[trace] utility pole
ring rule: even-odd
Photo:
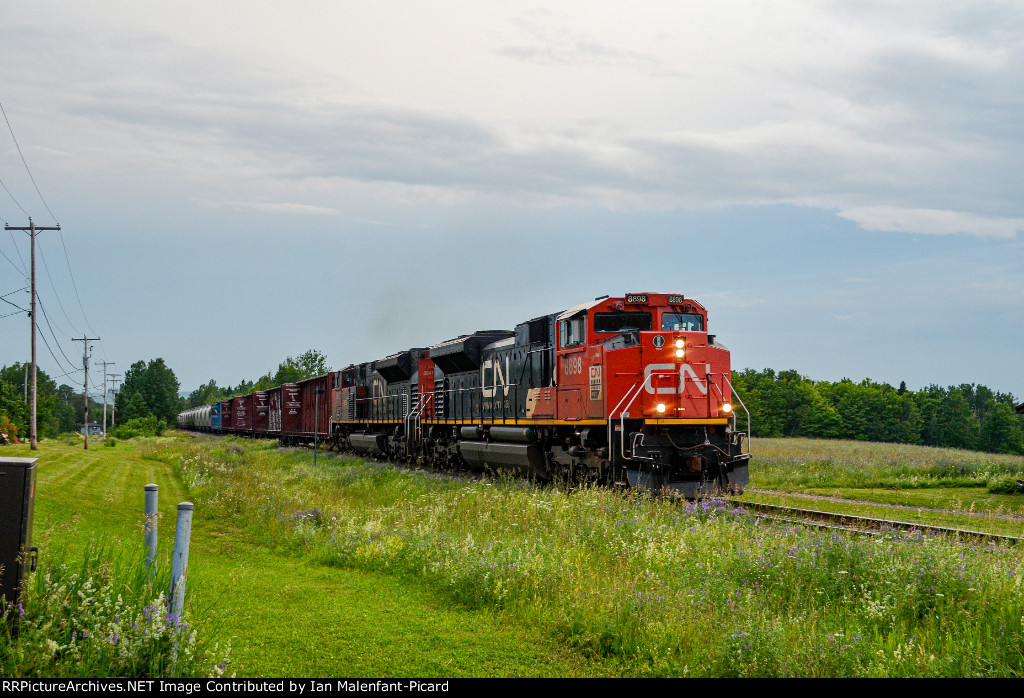
[[[31,450],[37,450],[37,372],[36,349],[36,273],[35,250],[35,239],[38,231],[60,231],[60,226],[50,227],[37,227],[29,216],[29,227],[18,227],[5,225],[5,230],[13,230],[26,231],[30,233],[31,263],[31,304],[30,308],[31,326],[31,399],[30,440]]]
[[[112,411],[111,426],[116,426],[116,406],[117,384],[119,381],[119,377],[123,374],[110,374],[112,386],[111,391],[115,400],[111,403]]]
[[[104,401],[103,424],[103,428],[102,433],[104,441],[107,436],[107,422],[106,418],[107,402],[107,376],[106,367],[109,365],[114,365],[115,362],[99,362],[103,365],[104,371]]]
[[[84,384],[84,396],[85,400],[84,421],[84,438],[85,436],[84,447],[86,451],[88,449],[89,425],[89,404],[88,381],[89,356],[88,352],[89,348],[88,341],[99,341],[100,338],[92,338],[84,337],[80,339],[75,338],[71,341],[83,341],[83,363],[85,375]]]

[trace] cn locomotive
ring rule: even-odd
[[[605,297],[518,324],[513,330],[482,330],[427,347],[411,348],[375,361],[357,364],[314,378],[189,410],[178,416],[181,428],[276,438],[287,444],[314,441],[364,455],[446,468],[513,473],[542,481],[560,480],[617,483],[645,490],[671,489],[691,498],[722,491],[741,493],[748,480],[749,437],[738,429],[733,408],[729,350],[708,333],[707,312],[701,304],[680,294],[630,293],[620,297]]]

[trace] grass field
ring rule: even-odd
[[[186,498],[197,504],[188,582],[195,593],[188,615],[200,632],[232,641],[228,671],[241,676],[726,676],[791,675],[824,676],[1020,675],[1024,666],[1024,556],[1020,550],[964,545],[938,538],[894,535],[877,540],[768,524],[722,503],[683,504],[626,496],[609,490],[538,488],[515,480],[466,480],[322,454],[315,469],[309,451],[276,448],[274,444],[231,439],[165,437],[90,449],[54,442],[41,444],[35,539],[45,554],[58,547],[80,552],[95,535],[118,541],[140,539],[143,484],[161,484],[161,550],[166,555],[172,539],[175,505]],[[987,482],[1024,471],[1024,460],[885,445],[793,440],[756,440],[752,487],[773,491],[755,497],[837,496],[866,503],[828,502],[822,507],[900,505],[898,518],[963,516],[969,521],[1017,526],[1021,496],[988,494]],[[0,455],[28,456],[27,449],[14,446]]]
[[[1024,537],[1024,492],[1009,494],[989,491],[1024,479],[1024,457],[961,450],[878,443],[800,439],[760,439],[755,441],[756,460],[752,472],[751,491],[745,495],[749,500],[888,519]]]
[[[382,572],[324,566],[269,544],[264,535],[244,520],[212,519],[198,498],[188,571],[195,598],[191,614],[201,630],[231,641],[230,672],[241,676],[562,676],[607,675],[615,672],[614,665],[587,662],[534,629],[511,626],[484,609],[470,609],[452,604],[422,585]],[[95,445],[86,453],[80,445],[47,440],[34,454],[26,447],[5,448],[0,456],[40,458],[33,537],[44,559],[59,547],[79,556],[96,537],[109,541],[142,540],[143,485],[154,482],[160,486],[159,544],[161,555],[168,558],[172,547],[177,504],[191,498],[170,463],[152,458],[153,453],[178,442],[172,437],[140,442],[119,442],[113,449]]]

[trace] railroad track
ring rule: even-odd
[[[876,535],[885,530],[918,531],[925,533],[996,543],[1015,544],[1024,541],[1022,538],[976,531],[915,523],[873,518],[754,502],[731,498],[730,501],[746,509],[758,512],[758,516],[773,520]]]

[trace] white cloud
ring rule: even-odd
[[[893,206],[863,206],[843,209],[837,212],[842,217],[857,223],[867,230],[892,231],[933,235],[952,235],[961,234],[988,238],[1011,239],[1024,229],[1024,218],[995,218],[949,210],[904,208]]]
[[[332,208],[295,203],[248,202],[226,201],[218,205],[239,210],[253,210],[267,213],[297,215],[328,216],[341,215],[339,210]]]

